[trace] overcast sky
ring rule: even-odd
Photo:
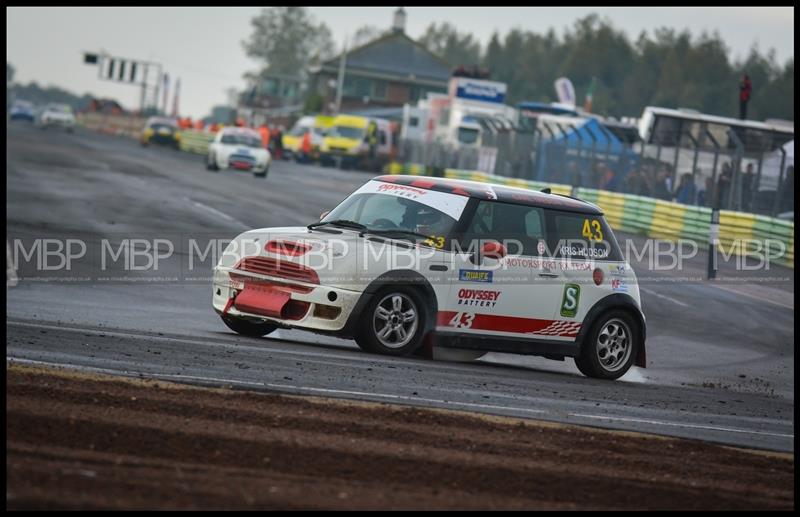
[[[243,88],[242,73],[256,69],[256,64],[244,55],[240,42],[251,33],[250,20],[261,8],[20,8],[7,8],[7,59],[16,69],[15,81],[27,83],[32,80],[48,85],[57,85],[80,94],[86,93],[117,98],[127,108],[139,108],[139,89],[134,86],[99,81],[95,67],[82,64],[82,52],[104,50],[113,55],[161,62],[170,76],[181,78],[180,114],[195,117],[208,115],[212,106],[226,102],[225,90],[230,87]],[[781,65],[793,56],[794,11],[792,7],[666,8],[554,8],[408,7],[406,33],[417,39],[430,23],[447,21],[472,34],[485,45],[494,31],[504,34],[514,27],[541,33],[553,27],[560,36],[577,19],[593,12],[610,19],[614,26],[625,31],[632,40],[642,31],[664,26],[678,30],[687,29],[694,35],[717,30],[730,48],[733,58],[743,57],[754,43],[763,51],[773,47]],[[331,29],[338,46],[361,25],[367,24],[389,28],[395,7],[313,7],[309,10],[317,20],[326,22]]]

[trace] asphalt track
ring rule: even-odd
[[[352,342],[296,331],[279,331],[263,339],[242,338],[228,331],[211,308],[210,272],[212,256],[190,269],[188,261],[195,258],[188,240],[229,239],[245,229],[309,224],[371,176],[365,173],[276,162],[266,180],[242,173],[205,171],[201,157],[161,148],[143,148],[130,139],[79,131],[71,134],[11,124],[7,135],[7,232],[10,243],[19,238],[28,251],[34,239],[84,239],[89,251],[67,271],[40,271],[34,258],[18,261],[20,284],[7,290],[7,360],[201,384],[458,409],[692,438],[756,448],[793,452],[794,333],[793,270],[772,264],[768,271],[740,271],[731,263],[723,265],[717,282],[703,281],[706,256],[701,252],[677,270],[656,271],[643,260],[632,263],[641,281],[644,310],[648,319],[648,369],[634,368],[618,382],[603,382],[581,377],[571,360],[556,362],[539,358],[492,354],[471,363],[374,356],[359,351]],[[115,246],[132,237],[170,239],[178,250],[154,272],[123,271],[121,262],[99,264],[103,238]],[[643,238],[630,237],[630,242],[641,247]],[[629,237],[617,234],[623,246]]]

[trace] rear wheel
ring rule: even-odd
[[[254,173],[254,175],[255,177],[266,178],[268,173],[268,168],[262,172],[258,173]]]
[[[615,310],[602,315],[594,324],[581,347],[580,356],[575,358],[575,364],[582,373],[589,377],[610,380],[617,379],[625,374],[635,362],[639,344],[637,340],[639,335],[637,324],[627,312],[619,310]]]
[[[228,328],[239,334],[249,337],[262,337],[276,330],[277,326],[269,323],[257,323],[227,315],[221,317],[222,320]]]
[[[425,323],[424,302],[416,291],[411,288],[398,286],[384,289],[375,294],[365,308],[364,317],[357,334],[356,341],[359,347],[367,351],[386,355],[403,356],[413,354],[422,344],[424,335]]]

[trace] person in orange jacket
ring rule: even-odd
[[[261,137],[262,143],[265,149],[269,149],[270,137],[270,132],[268,126],[264,122],[259,128],[259,133]]]
[[[301,142],[301,163],[308,163],[311,161],[312,145],[311,130],[306,130]]]

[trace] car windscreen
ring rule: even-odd
[[[439,248],[444,247],[445,242],[463,211],[469,198],[464,196],[375,181],[370,181],[346,199],[326,216],[323,221],[347,220],[355,222],[374,230],[398,230],[414,232],[431,237],[433,246]]]
[[[168,124],[160,123],[154,123],[150,125],[150,128],[157,132],[163,129],[169,130],[170,132],[174,132],[176,129],[176,127]]]
[[[249,134],[235,133],[227,133],[222,135],[220,143],[234,145],[239,145],[256,148],[262,147],[262,143],[261,139]]]
[[[333,126],[327,136],[340,137],[359,140],[363,138],[365,134],[365,130],[362,128],[358,128],[347,126]]]
[[[309,130],[309,126],[305,125],[295,125],[289,133],[289,135],[294,136],[302,136],[306,132]]]
[[[47,106],[47,110],[55,112],[71,114],[72,113],[72,109],[70,106],[61,104],[52,104]]]
[[[459,142],[467,144],[472,144],[477,142],[479,134],[479,130],[475,128],[459,127],[458,130],[458,138]]]

